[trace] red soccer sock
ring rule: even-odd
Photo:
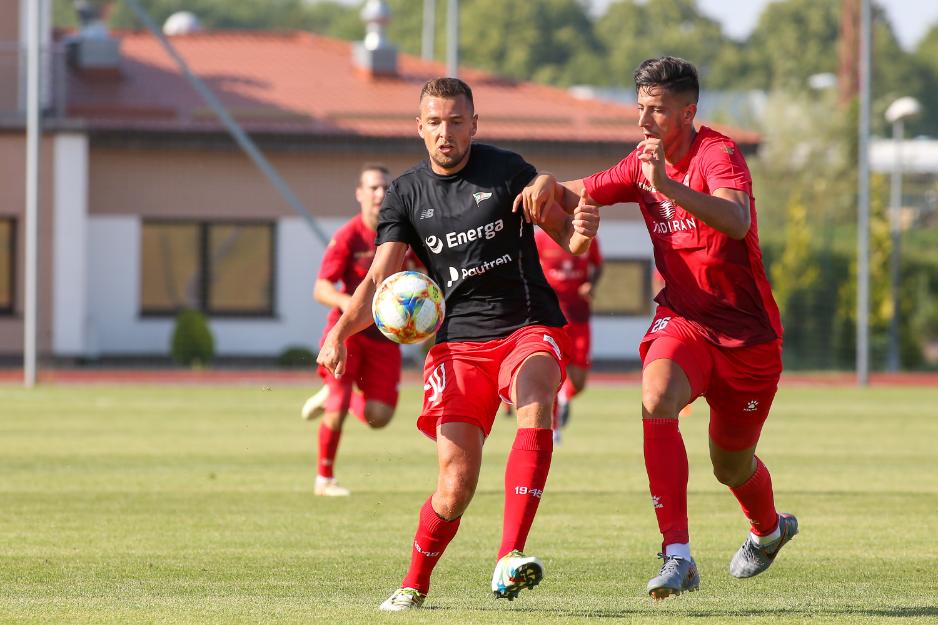
[[[687,456],[677,419],[643,419],[645,464],[649,480],[649,486],[660,530],[663,537],[663,547],[669,544],[689,542],[687,511],[687,497],[688,465]]]
[[[777,528],[778,517],[774,503],[774,497],[771,478],[769,471],[759,458],[755,457],[757,465],[754,473],[747,481],[737,487],[730,487],[731,491],[737,499],[744,513],[751,523],[751,532],[758,536],[766,536],[772,533]]]
[[[402,582],[402,587],[415,589],[422,593],[428,593],[430,586],[430,578],[433,570],[445,549],[457,532],[461,517],[448,522],[440,516],[432,509],[432,495],[425,503],[420,511],[418,526],[412,548],[412,557],[409,569]]]
[[[367,421],[365,417],[365,407],[366,401],[362,392],[353,392],[351,396],[349,407],[350,412],[360,421],[367,424]]]
[[[341,436],[341,430],[332,430],[323,423],[321,423],[318,432],[318,446],[319,450],[317,471],[319,476],[330,478],[334,477],[333,468]]]
[[[567,377],[563,385],[559,394],[560,398],[564,401],[569,401],[578,394],[576,389],[571,380],[570,377]]]
[[[519,428],[506,464],[505,481],[505,504],[502,542],[498,552],[499,558],[513,550],[523,551],[525,543],[544,490],[551,462],[553,449],[552,430],[543,428]]]

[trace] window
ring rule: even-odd
[[[145,222],[142,230],[141,253],[141,313],[145,315],[162,315],[173,314],[184,308],[193,308],[214,316],[272,316],[274,295],[274,226],[269,223],[255,223]]]
[[[645,316],[651,313],[651,261],[644,259],[613,259],[605,258],[603,266],[603,273],[600,279],[593,304],[593,315]]]
[[[14,309],[15,261],[15,251],[16,236],[15,221],[10,218],[0,220],[0,314],[7,315],[12,314]]]

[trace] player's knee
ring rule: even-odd
[[[713,465],[713,473],[716,479],[722,484],[732,487],[742,484],[747,481],[751,474],[751,468],[748,463],[725,463],[715,462]]]
[[[643,418],[675,418],[681,407],[679,399],[676,394],[665,389],[651,388],[643,388],[642,395]]]
[[[474,494],[475,488],[475,482],[467,476],[459,474],[441,476],[434,501],[437,512],[446,519],[451,520],[462,515],[468,506]]]
[[[383,428],[389,424],[393,417],[394,409],[384,405],[378,406],[366,405],[364,414],[367,425],[373,429],[378,429]]]

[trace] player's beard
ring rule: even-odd
[[[445,155],[439,152],[438,150],[431,153],[430,158],[435,164],[444,169],[451,169],[460,163],[465,157],[468,151],[468,146],[467,149],[457,153],[455,152],[450,155]]]

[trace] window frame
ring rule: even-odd
[[[642,272],[641,287],[643,291],[642,300],[644,304],[640,310],[634,310],[614,308],[604,310],[597,307],[595,295],[593,300],[592,313],[593,318],[636,317],[649,317],[653,311],[652,275],[653,267],[653,259],[648,257],[634,256],[605,256],[603,260],[603,272],[596,287],[600,293],[605,287],[612,288],[617,288],[606,282],[611,278],[609,270],[610,266],[618,263],[640,265]]]
[[[18,221],[15,216],[2,216],[0,221],[9,224],[9,272],[8,276],[9,284],[9,301],[7,305],[0,301],[0,316],[5,317],[14,316],[16,311],[17,291],[16,286],[18,250],[17,247],[18,230],[17,232]]]
[[[142,303],[143,273],[142,242],[143,230],[147,225],[164,226],[197,226],[197,262],[198,282],[197,301],[194,308],[211,318],[230,318],[268,319],[276,317],[277,273],[276,263],[277,253],[277,222],[269,220],[244,220],[238,219],[212,220],[178,219],[143,219],[141,226],[141,256],[138,269],[140,280],[138,295],[138,315],[142,318],[163,318],[176,316],[183,308],[144,308]],[[210,298],[211,267],[210,252],[210,232],[213,227],[244,227],[263,227],[268,231],[270,244],[268,263],[270,273],[267,292],[267,305],[264,309],[222,310],[214,310],[209,306]]]

